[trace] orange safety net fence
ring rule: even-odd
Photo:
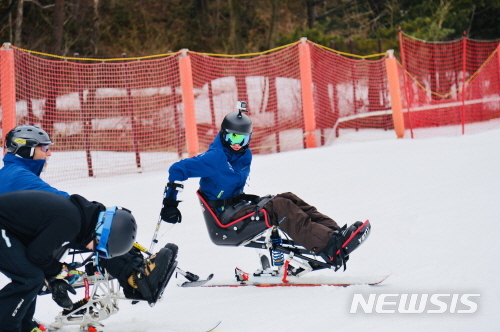
[[[445,42],[423,42],[400,32],[401,57],[402,71],[406,74],[401,77],[403,87],[405,126],[411,137],[426,137],[438,135],[453,135],[476,132],[499,127],[500,109],[500,86],[499,41],[475,41],[464,37],[460,40]]]
[[[321,142],[331,142],[332,137],[342,137],[341,132],[356,131],[360,129],[382,129],[386,131],[393,128],[387,78],[384,59],[375,60],[359,59],[351,59],[317,46],[312,46],[311,57],[313,65],[313,80],[315,88],[315,103],[317,126],[321,131]],[[392,137],[396,137],[392,131]]]
[[[103,62],[97,63],[78,63],[70,61],[57,61],[49,60],[15,49],[15,63],[17,102],[16,111],[18,124],[34,124],[46,130],[54,143],[52,160],[58,169],[52,168],[43,176],[56,180],[68,180],[81,177],[94,177],[152,170],[165,169],[166,163],[177,159],[184,152],[182,136],[179,131],[182,112],[180,108],[178,62],[174,55],[158,59],[143,61],[126,61],[118,63]]]
[[[270,153],[303,148],[303,124],[298,46],[296,44],[271,54],[247,59],[232,59],[209,57],[202,54],[194,53],[190,54],[192,66],[194,84],[196,92],[196,108],[198,128],[203,128],[204,132],[200,137],[201,151],[209,144],[219,129],[223,118],[226,114],[235,110],[237,100],[243,100],[248,102],[249,115],[253,123],[253,130],[251,146],[253,153]]]
[[[49,183],[149,171],[166,171],[172,162],[189,156],[187,134],[187,112],[194,111],[198,152],[204,152],[217,133],[223,116],[235,110],[236,100],[246,100],[254,126],[251,148],[255,154],[274,153],[306,148],[305,109],[303,98],[303,53],[299,49],[306,44],[310,51],[310,71],[312,79],[313,121],[316,146],[328,145],[341,140],[360,140],[395,137],[384,54],[365,57],[344,54],[310,42],[302,41],[259,54],[226,56],[187,51],[148,57],[124,59],[85,59],[50,56],[13,47],[16,97],[15,103],[16,123],[37,125],[46,130],[54,141],[52,161],[56,161],[43,176]],[[498,42],[480,42],[467,39],[448,43],[428,43],[400,34],[402,49],[399,71],[406,137],[443,134],[435,129],[449,128],[453,135],[500,126],[495,120],[500,116],[499,77]],[[183,86],[181,63],[182,57],[188,57],[192,82],[190,90]],[[194,102],[194,110],[185,110],[189,96]],[[3,69],[0,73],[0,84],[4,84]]]

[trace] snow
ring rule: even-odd
[[[500,129],[477,134],[454,137],[437,137],[429,139],[385,139],[356,142],[353,135],[350,141],[338,140],[328,147],[255,156],[246,192],[261,195],[292,191],[334,219],[341,225],[369,219],[372,225],[372,233],[366,243],[352,254],[345,272],[322,271],[334,276],[391,275],[382,284],[375,286],[328,287],[220,288],[181,288],[176,285],[185,279],[173,277],[164,294],[163,300],[151,308],[145,302],[134,305],[127,301],[120,301],[120,312],[104,321],[107,331],[206,331],[218,321],[223,321],[216,331],[385,331],[492,331],[497,329],[500,300],[500,250],[495,236],[500,233],[500,179],[498,168],[500,164]],[[170,241],[179,245],[179,268],[198,274],[202,278],[214,273],[216,278],[227,279],[232,277],[236,266],[250,273],[259,267],[258,255],[254,249],[215,246],[210,241],[195,192],[198,186],[198,179],[186,180],[180,208],[183,214],[183,223],[175,225],[161,224],[156,250]],[[149,248],[160,209],[161,197],[167,177],[166,171],[93,179],[86,183],[58,188],[109,205],[121,205],[132,210],[139,224],[139,242]],[[352,300],[357,293],[367,298],[372,294],[481,294],[468,299],[478,304],[475,313],[452,313],[450,308],[441,314],[422,313],[416,314],[392,313],[350,313]],[[48,323],[52,321],[59,309],[49,296],[38,297],[36,318]],[[73,326],[63,331],[79,330]],[[389,304],[383,308],[398,308]],[[76,301],[80,296],[71,296]]]

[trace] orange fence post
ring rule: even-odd
[[[387,55],[385,61],[387,76],[389,87],[389,92],[391,101],[392,115],[395,131],[398,138],[403,138],[405,130],[403,113],[402,112],[402,105],[400,89],[398,70],[396,59],[394,56],[394,50],[388,50]]]
[[[184,119],[188,154],[190,157],[198,154],[199,150],[199,144],[197,130],[195,107],[193,89],[192,68],[190,58],[188,54],[188,49],[181,49],[182,53],[179,60],[180,74],[180,80],[184,110]]]
[[[461,111],[461,115],[462,135],[466,134],[465,133],[465,110],[466,86],[466,75],[467,53],[467,39],[466,32],[464,31],[462,39],[462,48],[463,46],[462,54],[462,85],[461,94],[462,100]]]
[[[497,67],[499,82],[500,80],[500,42],[496,48],[496,49],[497,55],[496,53],[497,59]]]
[[[302,98],[303,112],[305,131],[305,138],[306,148],[312,148],[316,147],[316,140],[315,135],[316,125],[313,94],[313,87],[311,65],[310,49],[306,37],[302,37],[299,46],[299,54],[300,70],[301,82]]]
[[[16,95],[15,82],[14,59],[14,50],[10,48],[10,43],[4,43],[0,51],[0,78],[1,82],[0,85],[1,89],[0,94],[1,94],[2,120],[2,136],[1,142],[3,139],[8,132],[16,126]]]

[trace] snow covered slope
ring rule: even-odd
[[[329,272],[333,275],[391,275],[379,286],[326,287],[226,288],[182,288],[175,285],[183,279],[173,279],[166,289],[163,301],[151,308],[145,302],[134,305],[122,300],[119,313],[104,322],[108,331],[205,331],[216,322],[223,321],[216,331],[385,331],[493,331],[497,329],[500,303],[500,247],[496,239],[500,231],[500,130],[465,136],[425,139],[392,139],[346,144],[255,157],[246,192],[261,195],[292,191],[341,224],[370,219],[373,232],[366,243],[351,255],[346,272]],[[160,228],[158,249],[169,241],[179,245],[179,267],[204,277],[215,272],[215,278],[231,279],[235,266],[252,273],[258,266],[258,257],[254,249],[218,247],[210,242],[195,192],[198,185],[197,178],[185,182],[185,190],[180,196],[183,222],[173,227],[166,223]],[[131,209],[139,223],[139,242],[148,248],[160,210],[162,192],[166,182],[168,165],[163,172],[91,179],[86,186],[59,188],[108,205],[120,205]],[[447,305],[444,314],[427,313],[428,309],[440,309],[430,303],[421,314],[398,313],[397,296],[388,297],[382,309],[395,309],[395,313],[366,313],[360,309],[350,314],[352,299],[359,293],[367,299],[372,294],[411,294],[451,294],[440,299]],[[452,294],[480,294],[470,298],[478,307],[475,313],[458,313],[449,307]],[[37,318],[49,323],[60,309],[48,296],[38,298]],[[458,301],[457,309],[471,309]]]

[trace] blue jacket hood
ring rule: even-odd
[[[41,176],[40,175],[46,162],[45,160],[38,159],[36,160],[19,157],[10,153],[6,153],[3,159],[4,167],[8,166],[11,164],[21,167],[30,171],[37,176]]]
[[[4,165],[0,170],[0,194],[14,191],[25,190],[40,190],[52,192],[63,196],[70,197],[67,192],[57,190],[49,185],[39,177],[46,162],[45,160],[35,160],[18,157],[12,154],[6,153],[3,159]]]

